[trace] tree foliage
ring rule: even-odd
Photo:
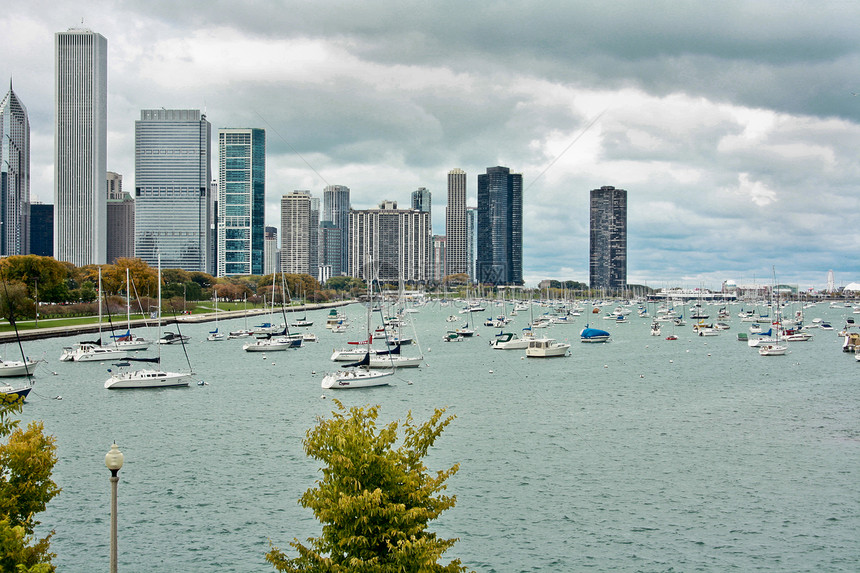
[[[298,557],[289,558],[274,545],[265,558],[279,571],[342,573],[350,572],[375,573],[402,572],[465,571],[457,559],[443,566],[436,562],[458,539],[441,539],[427,529],[428,523],[455,504],[456,497],[442,495],[446,480],[457,472],[459,464],[431,476],[422,460],[445,427],[454,419],[453,415],[443,419],[444,409],[437,409],[428,421],[420,425],[414,424],[410,413],[402,424],[393,422],[381,428],[376,425],[380,406],[347,408],[335,399],[337,409],[331,419],[323,419],[307,432],[304,448],[307,455],[324,463],[323,479],[301,497],[300,505],[311,509],[323,525],[321,537],[308,539],[309,545],[293,540],[290,544],[298,553]],[[397,445],[397,429],[404,431],[402,441]]]
[[[61,491],[51,477],[53,468],[57,460],[55,438],[44,435],[42,422],[31,422],[25,431],[19,428],[19,421],[10,417],[21,412],[22,400],[0,394],[0,438],[8,437],[8,441],[0,445],[0,570],[5,572],[48,573],[56,569],[51,563],[55,554],[50,552],[50,539],[54,532],[41,539],[34,539],[34,529],[39,523],[34,516],[45,509],[48,502]]]

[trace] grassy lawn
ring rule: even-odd
[[[21,320],[17,322],[19,330],[32,330],[38,328],[43,328],[94,324],[98,323],[98,315],[63,318],[40,318],[37,326],[35,320]],[[218,302],[218,313],[231,311],[252,310],[258,308],[263,308],[262,304],[247,304],[243,302]],[[206,314],[215,312],[214,302],[210,301],[198,301],[193,310],[189,309],[187,314]],[[126,316],[122,315],[112,317],[114,329],[119,330],[125,328]],[[10,332],[14,329],[6,320],[0,320],[0,332]],[[150,317],[139,314],[131,314],[131,319],[135,320]],[[165,318],[172,317],[172,312],[166,310],[163,315]],[[178,308],[176,315],[181,317],[182,311]],[[106,316],[102,320],[106,327],[108,323]],[[296,302],[291,306],[300,304]]]

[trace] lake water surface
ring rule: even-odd
[[[304,456],[301,440],[317,418],[331,413],[335,396],[348,405],[381,404],[381,422],[404,418],[410,409],[418,422],[443,405],[458,418],[444,431],[427,461],[431,471],[461,464],[446,493],[457,495],[457,504],[430,527],[442,536],[461,539],[447,555],[478,571],[857,571],[860,566],[860,364],[842,350],[836,331],[814,330],[813,341],[792,343],[786,357],[761,357],[735,336],[750,326],[733,317],[732,329],[714,337],[695,337],[690,326],[675,329],[679,341],[649,335],[650,319],[632,318],[630,324],[616,325],[590,314],[546,331],[551,337],[572,342],[572,356],[556,359],[524,359],[524,351],[495,351],[487,345],[496,331],[476,324],[480,336],[458,343],[441,342],[456,307],[427,306],[411,315],[426,362],[421,368],[399,371],[388,387],[336,392],[319,388],[332,349],[363,338],[365,308],[356,304],[344,309],[353,319],[349,333],[334,334],[324,328],[325,310],[307,314],[320,341],[295,351],[261,354],[242,351],[242,340],[206,342],[212,324],[182,325],[195,373],[208,384],[181,389],[109,391],[102,388],[111,364],[57,362],[61,349],[72,339],[49,339],[25,344],[28,355],[47,358],[24,410],[24,421],[37,418],[57,438],[59,459],[53,477],[64,490],[38,518],[56,532],[52,544],[60,571],[106,570],[108,565],[110,475],[102,460],[114,440],[126,456],[119,483],[119,566],[121,571],[267,571],[269,541],[286,550],[289,540],[319,535],[320,525],[296,500],[319,478],[319,463]],[[579,344],[578,333],[588,320],[613,334],[609,344]],[[831,320],[838,331],[852,311],[818,306],[806,315]],[[182,347],[162,347],[165,369],[184,367]],[[509,329],[519,331],[529,319],[521,312]],[[242,319],[220,323],[221,329],[242,328]],[[9,344],[3,354],[13,357],[18,349]],[[476,320],[502,311],[493,307]]]

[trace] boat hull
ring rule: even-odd
[[[105,382],[104,387],[107,389],[133,389],[156,388],[188,386],[192,373],[184,373],[166,372],[158,370],[139,370],[130,372],[120,373],[112,376]]]
[[[389,383],[387,377],[393,373],[389,372],[363,370],[355,370],[357,371],[339,372],[327,375],[323,379],[321,385],[322,389],[351,389],[364,388],[388,385]]]
[[[0,377],[9,377],[24,376],[32,374],[38,362],[29,362],[25,363],[21,361],[5,361],[0,363]]]

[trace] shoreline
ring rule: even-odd
[[[96,317],[96,321],[90,324],[72,325],[31,329],[19,331],[20,341],[27,341],[94,333],[99,331],[99,325]],[[215,312],[200,314],[182,315],[175,317],[162,317],[162,325],[166,325],[178,323],[199,323],[214,322],[216,318]],[[321,303],[316,303],[284,308],[284,312],[292,313],[314,311],[345,306],[357,302],[354,300]],[[269,309],[250,309],[249,310],[221,311],[217,312],[217,320],[223,320],[268,314]],[[133,319],[130,328],[151,327],[157,323],[152,319]],[[16,340],[15,331],[0,333],[0,343],[5,343]],[[119,332],[126,326],[123,320],[123,327],[119,328],[115,326],[113,332]],[[106,331],[103,322],[102,331]]]

